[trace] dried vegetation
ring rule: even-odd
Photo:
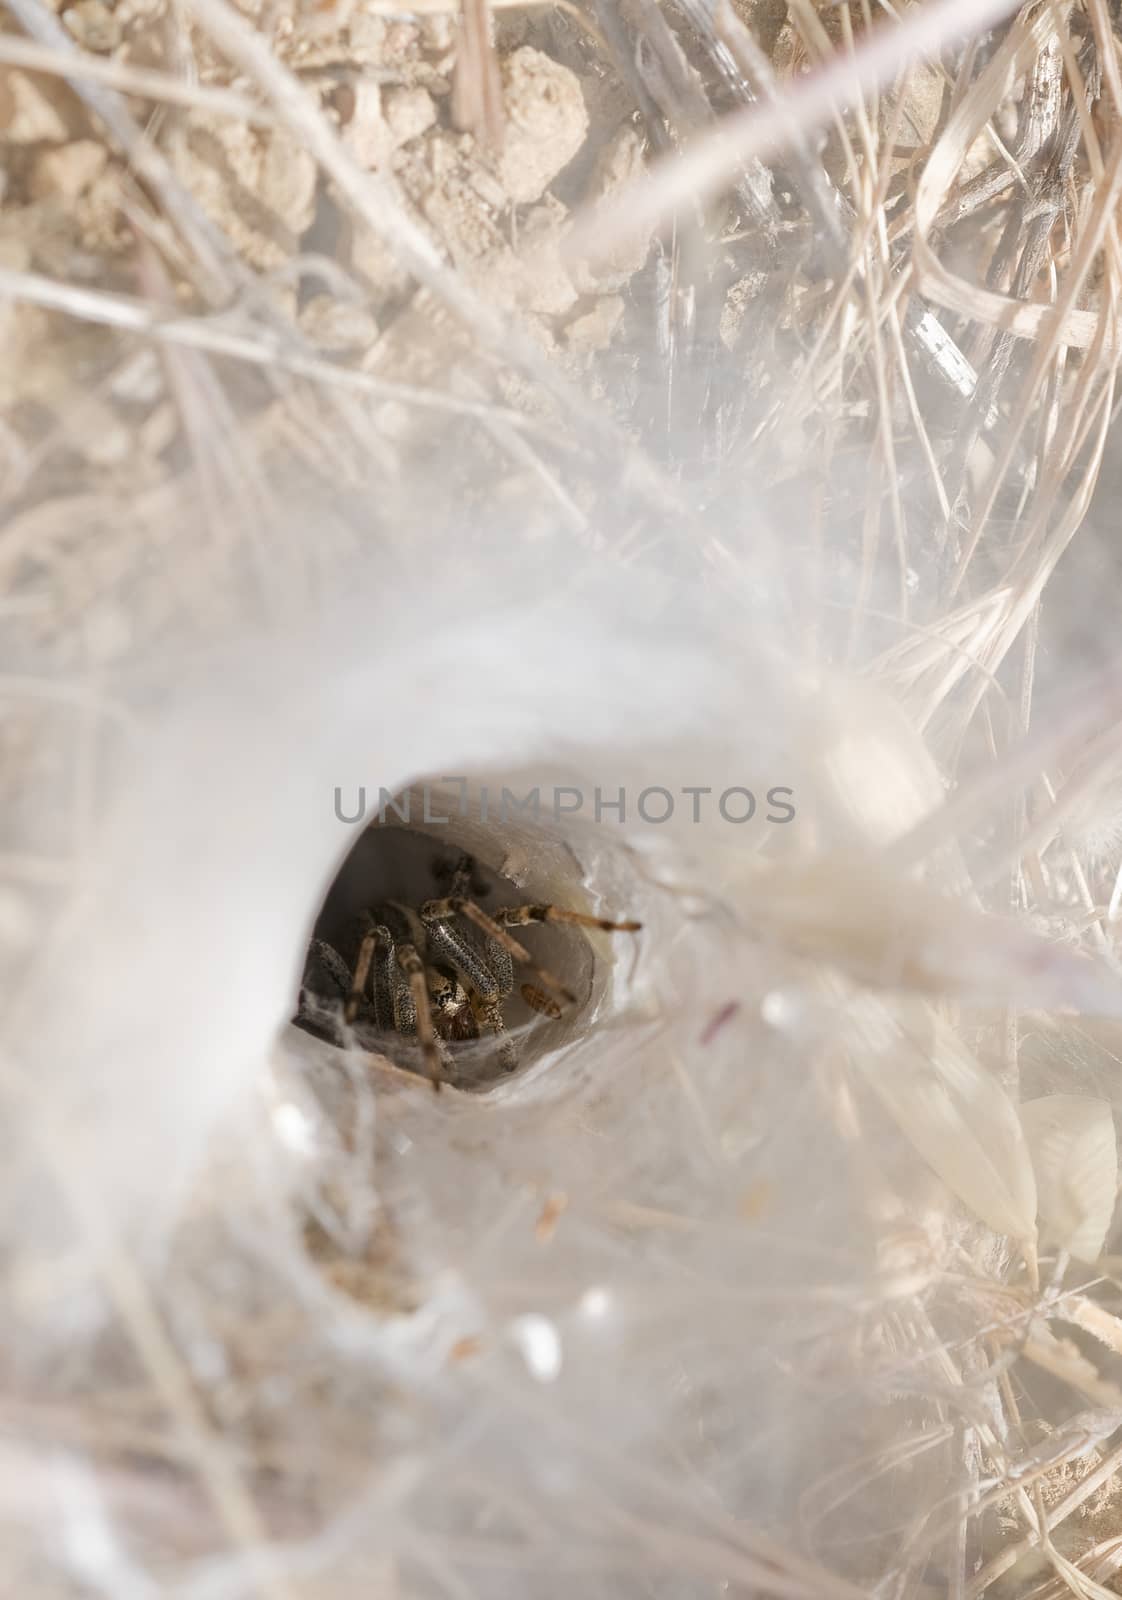
[[[390,573],[445,560],[433,503],[459,505],[458,560],[493,556],[491,522],[550,552],[551,571],[647,572],[770,620],[815,685],[865,678],[876,709],[825,713],[805,771],[826,796],[799,842],[713,892],[751,915],[709,1032],[687,1011],[662,1014],[664,1053],[548,1123],[514,1112],[500,1146],[479,1108],[438,1112],[384,1062],[346,1076],[327,1048],[279,1075],[268,1120],[285,1197],[271,1212],[219,1136],[205,1174],[157,1267],[80,1230],[68,1253],[56,1198],[5,1238],[10,1348],[0,1368],[1,1516],[34,1534],[8,1546],[0,1588],[18,1595],[565,1596],[587,1594],[1055,1600],[1122,1593],[1122,1283],[1113,1217],[1121,1097],[1122,683],[1113,637],[1122,63],[1108,0],[1044,0],[1017,11],[928,0],[4,0],[0,33],[0,969],[14,995],[65,915],[147,662],[229,637],[249,617],[280,629],[365,560]],[[61,1195],[88,1222],[88,1192],[50,1139],[5,1148],[19,1200]],[[2,1047],[8,1106],[25,1106],[19,1041],[37,1025],[14,1003]],[[549,1418],[538,1390],[563,1325],[571,1389]],[[422,1184],[403,1154],[436,1138],[442,1153]]]

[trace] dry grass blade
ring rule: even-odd
[[[567,247],[570,260],[605,252],[636,233],[655,231],[686,205],[711,198],[730,182],[739,166],[751,158],[770,156],[828,124],[864,92],[889,84],[900,70],[953,40],[994,25],[1016,9],[1012,0],[986,0],[980,5],[964,0],[933,0],[910,13],[897,26],[882,25],[851,58],[848,53],[810,74],[780,102],[732,114],[679,158],[664,163],[614,202],[611,213],[585,217],[575,228]]]
[[[237,278],[231,248],[202,212],[195,199],[181,183],[160,151],[134,122],[121,96],[80,74],[75,79],[75,91],[101,121],[137,173],[162,199],[166,215],[174,220],[206,274],[212,298],[219,300],[227,298]],[[77,54],[75,46],[52,12],[37,0],[3,0],[6,7],[18,24],[39,44],[52,50],[63,61]]]
[[[348,390],[386,401],[395,401],[455,415],[497,420],[517,429],[535,429],[534,419],[483,400],[472,400],[382,378],[289,349],[266,329],[241,334],[228,318],[179,318],[145,300],[53,282],[40,276],[0,268],[0,297],[64,312],[77,319],[140,334],[161,341],[292,374],[327,387]]]
[[[179,80],[167,72],[102,58],[78,50],[60,51],[57,42],[43,44],[4,34],[0,39],[0,64],[65,78],[72,82],[82,80],[100,84],[124,94],[236,118],[249,124],[266,127],[274,124],[273,114],[246,96],[230,89]]]
[[[488,0],[462,0],[461,21],[453,83],[453,116],[457,126],[476,135],[481,142],[493,149],[501,147],[504,123],[501,79],[491,35],[491,18]]]

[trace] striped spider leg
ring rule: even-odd
[[[313,937],[307,952],[298,1003],[297,1020],[317,1032],[334,1031],[339,1009],[349,994],[352,986],[352,975],[346,963],[332,945],[322,939]]]
[[[506,930],[510,928],[545,922],[610,931],[637,932],[642,927],[638,921],[613,921],[541,902],[497,909],[490,915],[464,892],[470,888],[472,861],[465,856],[455,870],[449,894],[445,898],[430,900],[421,907],[420,916],[430,948],[440,946],[471,986],[470,994],[480,1023],[500,1037],[500,1056],[508,1070],[517,1063],[502,1017],[501,1004],[513,989],[513,962],[525,966],[543,988],[523,984],[521,992],[529,1005],[556,1020],[561,1014],[560,1006],[544,990],[551,991],[564,1002],[575,1003],[576,996],[553,972],[535,963],[529,951]],[[464,916],[485,938],[485,966],[493,980],[493,986],[480,985],[478,973],[468,969],[452,945],[465,949],[464,933],[454,927],[453,918]]]
[[[375,1023],[380,1030],[418,1038],[428,1073],[435,1088],[439,1090],[446,1065],[434,1015],[434,1000],[441,1020],[457,1008],[455,978],[426,967],[417,947],[424,948],[424,931],[408,908],[389,902],[364,915],[365,930],[359,947],[344,1013],[345,1024],[354,1024],[368,986],[371,990]]]
[[[458,925],[456,910],[440,911],[441,905],[467,903],[466,895],[470,890],[474,863],[470,857],[463,855],[453,870],[448,902],[429,902],[421,908],[419,918],[429,956],[452,970],[466,983],[472,1023],[468,1037],[478,1037],[484,1029],[496,1036],[500,1063],[504,1071],[514,1071],[518,1065],[517,1050],[506,1029],[502,1006],[513,987],[513,968],[510,953],[501,940],[487,934],[481,939],[475,928]]]

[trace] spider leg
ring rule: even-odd
[[[398,943],[389,929],[383,926],[380,931],[383,936],[378,942],[373,973],[373,992],[375,1015],[378,1026],[383,1030],[408,1035],[416,1033],[416,1008],[411,989],[399,963],[398,954],[402,942]]]
[[[371,921],[364,934],[357,953],[354,972],[344,1010],[344,1020],[348,1025],[354,1022],[365,991],[376,952],[380,957],[378,968],[384,970],[387,954],[392,961],[393,941],[387,928]],[[376,1018],[379,1026],[393,1025],[391,1020],[387,1024],[387,993],[384,982],[376,976],[374,984],[374,1001]]]
[[[569,1003],[575,1003],[576,996],[560,979],[535,963],[529,951],[471,899],[450,898],[429,901],[421,909],[421,921],[431,930],[432,926],[444,924],[450,918],[460,913],[473,923],[510,957],[526,966],[542,985],[558,994]]]
[[[396,941],[390,928],[366,913],[367,926],[358,950],[354,975],[344,1013],[345,1022],[351,1023],[357,1013],[369,981],[372,991],[374,1016],[377,1027],[383,1031],[418,1037],[428,1071],[435,1089],[439,1089],[443,1078],[444,1059],[435,1029],[426,972],[415,945],[407,940]]]
[[[408,983],[414,1023],[429,1074],[435,1091],[440,1091],[443,1075],[443,1059],[434,1025],[425,967],[414,945],[410,943],[403,943],[397,947],[397,961]]]
[[[510,1072],[516,1070],[519,1064],[517,1049],[514,1041],[507,1031],[500,1004],[496,1001],[487,1001],[473,993],[472,998],[472,1009],[477,1025],[486,1028],[496,1036],[499,1060],[504,1071]]]
[[[352,981],[350,970],[335,948],[322,939],[312,938],[308,949],[297,1006],[297,1020],[318,1032],[329,1031],[334,1038],[338,1033],[339,1005],[350,992]],[[336,993],[332,1001],[332,989]]]
[[[321,939],[313,938],[310,943],[305,964],[303,989],[311,988],[313,992],[322,992],[323,983],[311,983],[312,979],[325,979],[337,989],[341,998],[349,994],[352,983],[352,976],[345,962],[333,946]]]
[[[446,893],[449,898],[472,898],[474,889],[475,893],[481,895],[486,892],[483,885],[475,882],[476,863],[473,857],[464,852],[458,859],[443,875],[449,875],[449,886]]]
[[[563,1014],[561,1006],[541,989],[529,983],[523,983],[520,987],[521,996],[531,1008],[553,1020],[559,1020]]]
[[[522,926],[534,923],[563,924],[597,929],[607,932],[636,932],[641,930],[642,924],[635,920],[614,921],[570,910],[550,904],[526,904],[520,906],[497,909],[494,913],[495,922],[503,926]]]

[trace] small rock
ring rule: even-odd
[[[510,199],[523,203],[537,200],[556,176],[580,150],[588,130],[588,116],[578,77],[571,71],[536,49],[526,46],[505,57],[501,64],[506,122],[504,144],[498,160],[499,173]]]
[[[72,201],[87,191],[105,168],[109,155],[104,145],[92,140],[79,140],[45,152],[38,156],[33,166],[29,181],[30,194],[35,200],[53,196],[66,201]]]
[[[420,45],[420,30],[414,22],[402,20],[395,20],[388,23],[385,34],[384,56],[387,62],[404,62],[416,56]]]
[[[493,209],[480,195],[472,180],[478,170],[460,154],[457,138],[443,133],[435,133],[422,142],[423,158],[415,170],[401,169],[400,176],[403,186],[430,225],[435,235],[457,265],[483,258],[502,244],[503,235],[494,218]]]
[[[644,149],[642,137],[628,124],[624,124],[604,148],[597,163],[586,199],[589,204],[604,206],[617,192],[642,173],[644,166]],[[575,269],[579,288],[586,293],[621,288],[645,264],[650,247],[650,234],[645,231],[632,239],[625,239],[608,254],[592,263],[583,263]]]
[[[453,50],[455,41],[455,29],[452,14],[439,12],[423,15],[421,23],[421,46],[428,54],[443,55]]]
[[[349,262],[352,271],[359,275],[373,293],[377,304],[403,295],[407,291],[411,280],[408,272],[401,264],[394,252],[369,228],[356,224],[350,241]]]
[[[433,100],[425,89],[418,87],[403,87],[388,90],[384,97],[383,114],[393,145],[397,147],[419,136],[436,122],[436,110]]]
[[[132,237],[124,219],[121,169],[108,165],[93,178],[86,190],[75,197],[70,214],[77,229],[82,249],[94,255],[119,253],[130,248]]]
[[[39,82],[20,71],[0,71],[0,139],[13,144],[60,143],[69,137],[69,129],[60,102],[60,85],[56,82]]]
[[[127,405],[154,405],[164,390],[164,373],[160,358],[152,347],[136,351],[135,355],[117,371],[110,383],[108,391],[113,399]]]
[[[439,182],[444,180],[460,170],[463,164],[462,140],[445,134],[438,134],[430,141],[426,142],[424,157],[433,179]]]
[[[361,81],[353,87],[353,108],[343,136],[343,142],[363,168],[372,170],[384,165],[390,152],[392,141],[382,110],[380,85],[369,81]]]
[[[82,627],[87,654],[91,662],[102,665],[118,660],[127,653],[133,642],[134,630],[127,612],[118,606],[111,604],[88,611],[84,616]]]
[[[299,319],[302,330],[322,349],[335,353],[346,353],[370,348],[379,334],[376,320],[365,307],[338,300],[323,293],[312,298],[303,309]]]
[[[570,321],[565,330],[566,344],[572,352],[589,353],[605,349],[610,344],[625,310],[623,298],[614,295],[600,297],[590,311]]]
[[[0,235],[0,266],[10,271],[25,272],[31,264],[32,254],[30,245],[25,237],[18,235]],[[11,302],[3,302],[5,312],[9,307]]]
[[[311,225],[314,213],[317,170],[314,158],[284,131],[249,128],[226,119],[195,113],[188,119],[188,139],[176,156],[178,172],[210,217],[223,228],[244,258],[262,271],[275,269],[290,258],[294,243]]]
[[[266,207],[281,220],[294,236],[298,236],[310,226],[314,213],[314,194],[318,174],[314,158],[284,133],[277,132],[263,139],[258,167],[259,185],[256,192]]]
[[[120,24],[116,16],[102,0],[79,0],[62,13],[62,21],[75,40],[84,48],[94,52],[107,53],[116,48],[120,41]]]
[[[467,181],[471,189],[493,211],[497,213],[506,209],[507,199],[506,193],[498,179],[491,173],[479,167],[468,168]]]
[[[564,206],[554,199],[547,200],[533,208],[522,221],[521,238],[524,254],[517,258],[520,281],[518,299],[520,304],[532,312],[545,316],[561,316],[570,311],[579,297],[560,256],[561,230],[566,214]]]
[[[324,108],[334,119],[338,127],[343,128],[347,127],[353,118],[356,105],[356,91],[354,85],[347,83],[335,83],[329,79],[319,85]]]
[[[94,396],[87,396],[82,406],[76,410],[67,425],[68,442],[88,463],[104,467],[121,466],[134,456],[135,446],[133,431],[121,422],[113,407],[102,402]]]
[[[752,301],[762,290],[766,281],[766,273],[756,272],[739,279],[729,290],[721,314],[719,328],[721,340],[728,349],[733,349],[737,343],[748,307]]]

